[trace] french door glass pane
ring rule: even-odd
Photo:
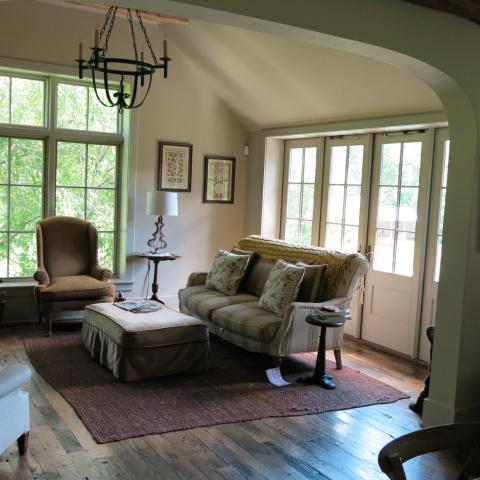
[[[450,142],[449,140],[445,142],[444,153],[444,158],[442,176],[442,182],[441,186],[445,188],[447,187],[447,178],[448,174],[449,156],[450,146]]]
[[[294,148],[290,149],[289,170],[289,174],[288,183],[300,183],[302,178],[302,166],[303,148]]]
[[[399,231],[397,234],[396,250],[395,265],[394,273],[402,275],[409,276],[413,276],[413,267],[415,247],[415,234],[410,232],[405,232]]]
[[[380,180],[380,185],[398,185],[398,180],[400,164],[401,143],[393,143],[391,144],[384,144],[382,147],[382,156]]]
[[[417,215],[418,187],[409,187],[401,189],[400,197],[399,218],[398,229],[407,231],[411,232],[415,232],[416,229]]]
[[[380,228],[394,229],[395,227],[397,213],[398,187],[379,187],[379,196],[377,216],[377,227]]]
[[[354,225],[359,225],[360,206],[361,196],[361,187],[357,186],[348,186],[346,195],[345,216],[345,224]]]
[[[345,186],[330,186],[329,189],[328,203],[327,222],[342,223],[343,219],[344,202],[344,198]]]
[[[395,236],[395,232],[392,230],[377,229],[376,236],[375,249],[373,259],[373,266],[376,271],[392,272],[394,251]]]
[[[364,149],[363,145],[352,145],[349,149],[348,176],[347,179],[347,183],[351,185],[361,185],[362,181],[363,157],[363,153]]]
[[[305,148],[305,159],[304,170],[303,181],[306,183],[315,183],[316,169],[316,157],[317,147],[311,147],[309,148]]]
[[[301,184],[288,184],[287,205],[287,216],[291,218],[300,218],[300,206]]]
[[[343,246],[343,250],[350,252],[354,252],[358,250],[358,244],[359,228],[355,226],[344,225]]]
[[[302,221],[300,227],[300,236],[299,243],[306,245],[310,245],[311,244],[312,232],[312,222],[310,221]]]
[[[314,200],[314,184],[304,184],[303,188],[302,203],[302,218],[308,220],[312,220],[313,216]]]
[[[342,225],[327,223],[326,227],[326,231],[325,248],[335,249],[339,249],[342,243]]]
[[[421,142],[411,142],[409,143],[405,143],[403,149],[402,176],[402,185],[415,186],[419,186],[421,157],[421,150],[422,146]]]
[[[299,221],[295,219],[288,219],[287,217],[286,221],[285,234],[285,240],[292,242],[298,242],[299,236]]]
[[[345,184],[345,179],[346,161],[347,147],[345,146],[333,146],[331,153],[330,175],[329,184]]]

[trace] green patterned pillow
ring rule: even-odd
[[[282,318],[289,304],[295,300],[305,273],[305,268],[297,266],[279,259],[274,266],[268,277],[262,294],[259,300],[259,306],[264,309],[273,312]]]
[[[239,255],[231,253],[221,249],[218,252],[213,262],[210,273],[208,273],[205,286],[210,289],[214,289],[226,295],[235,295],[237,292],[241,281],[245,273],[250,257],[249,255]]]

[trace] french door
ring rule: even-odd
[[[325,146],[325,160],[319,244],[328,248],[348,252],[364,252],[366,240],[368,215],[368,201],[370,186],[370,166],[372,135],[361,135],[338,138],[328,138]],[[352,320],[346,323],[345,328],[346,333],[356,337],[360,335],[361,317],[361,297],[355,297],[351,305],[351,312]]]
[[[425,361],[429,360],[430,345],[425,334],[426,327],[434,325],[435,320],[438,288],[438,284],[440,276],[443,238],[443,223],[447,182],[447,178],[450,146],[449,133],[447,127],[436,131],[430,203],[430,211],[428,233],[423,296],[422,315],[419,342],[419,358]]]
[[[385,135],[377,135],[375,142],[370,203],[367,254],[371,261],[371,268],[365,279],[365,294],[361,335],[364,339],[402,353],[413,356],[417,356],[417,345],[421,304],[421,291],[423,276],[428,216],[433,137],[433,130],[420,133]]]

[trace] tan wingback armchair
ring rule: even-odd
[[[60,216],[45,219],[38,222],[36,226],[37,248],[37,264],[38,268],[34,275],[34,279],[40,284],[35,288],[35,293],[40,323],[44,315],[48,322],[50,335],[52,331],[52,317],[54,312],[72,310],[81,310],[87,305],[97,303],[112,302],[114,297],[114,286],[106,281],[113,275],[110,270],[101,268],[98,264],[98,235],[94,226],[88,222],[77,218]]]

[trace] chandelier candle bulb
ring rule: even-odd
[[[79,60],[82,61],[83,59],[83,44],[81,41],[79,44]]]
[[[94,44],[96,49],[100,48],[99,47],[99,31],[97,28],[95,31],[95,42]]]
[[[167,49],[167,41],[166,38],[163,42],[163,54],[164,58],[168,58]]]

